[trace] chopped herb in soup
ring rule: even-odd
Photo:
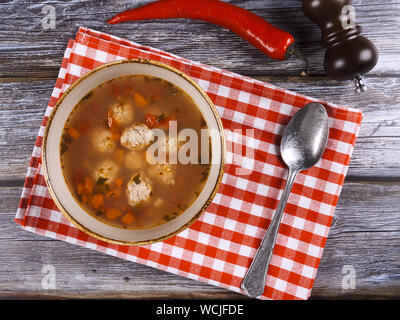
[[[179,216],[199,195],[207,179],[209,172],[209,163],[189,162],[176,161],[180,148],[187,142],[170,133],[174,122],[176,130],[191,129],[199,138],[195,149],[190,149],[196,159],[202,158],[204,151],[200,146],[200,139],[203,130],[207,130],[207,124],[193,100],[183,91],[167,81],[154,77],[136,75],[122,77],[103,83],[84,96],[74,109],[65,125],[60,143],[61,162],[65,179],[69,188],[88,213],[106,223],[119,227],[134,229],[150,228],[167,222]],[[157,142],[157,146],[165,146],[151,154],[152,146]]]

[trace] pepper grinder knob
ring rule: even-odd
[[[377,49],[373,43],[365,37],[361,35],[362,30],[361,26],[353,24],[347,22],[349,19],[346,8],[351,8],[353,0],[302,0],[302,9],[305,15],[312,21],[318,25],[322,33],[321,43],[326,49],[324,64],[325,70],[329,78],[340,81],[351,80],[355,83],[357,92],[362,92],[366,90],[366,85],[362,77],[374,68],[378,60],[378,53]]]
[[[367,87],[364,80],[362,76],[358,75],[355,75],[357,76],[354,76],[353,81],[356,87],[356,93],[361,93],[367,90]]]

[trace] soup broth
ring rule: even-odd
[[[209,171],[209,161],[184,164],[179,161],[174,162],[170,160],[178,156],[179,150],[186,142],[171,133],[172,124],[176,125],[177,132],[188,128],[197,134],[198,140],[196,154],[200,160],[205,152],[200,146],[200,138],[208,131],[206,122],[193,100],[182,90],[165,80],[148,76],[136,75],[117,78],[102,84],[91,91],[77,104],[65,125],[60,143],[61,162],[65,179],[69,188],[81,205],[88,213],[107,224],[128,229],[141,229],[154,227],[174,219],[187,209],[200,193],[207,179]],[[149,152],[156,144],[166,147],[151,153]],[[156,136],[156,130],[166,135]],[[210,150],[205,158],[210,160]]]

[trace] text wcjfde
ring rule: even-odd
[[[197,313],[203,315],[218,316],[218,317],[226,315],[244,315],[244,305],[222,304],[200,304],[198,308],[187,306],[188,307],[182,306],[169,306],[165,304],[156,308],[156,315],[170,315],[183,316],[184,318],[188,317],[190,313]]]

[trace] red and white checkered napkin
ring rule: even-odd
[[[286,177],[287,171],[279,159],[279,140],[284,127],[294,113],[306,104],[316,100],[252,79],[185,59],[153,48],[147,47],[116,37],[80,27],[75,40],[70,40],[34,149],[15,221],[25,229],[46,236],[62,240],[156,268],[239,292],[241,282],[264,235],[279,201]],[[71,83],[90,70],[104,63],[125,58],[140,58],[160,61],[179,69],[193,78],[207,93],[218,109],[227,133],[227,165],[218,193],[204,214],[191,226],[177,235],[162,242],[144,246],[127,246],[111,244],[92,238],[76,228],[59,212],[46,187],[40,159],[43,133],[49,115],[60,96]],[[326,106],[330,119],[330,138],[322,160],[314,167],[299,174],[287,205],[268,273],[263,299],[307,299],[310,293],[348,167],[351,155],[362,120],[362,113],[349,108],[322,102]],[[236,176],[238,165],[233,161],[235,152],[242,154],[240,142],[240,136],[246,129],[254,129],[254,134],[248,146],[254,153],[252,173],[245,176]]]

